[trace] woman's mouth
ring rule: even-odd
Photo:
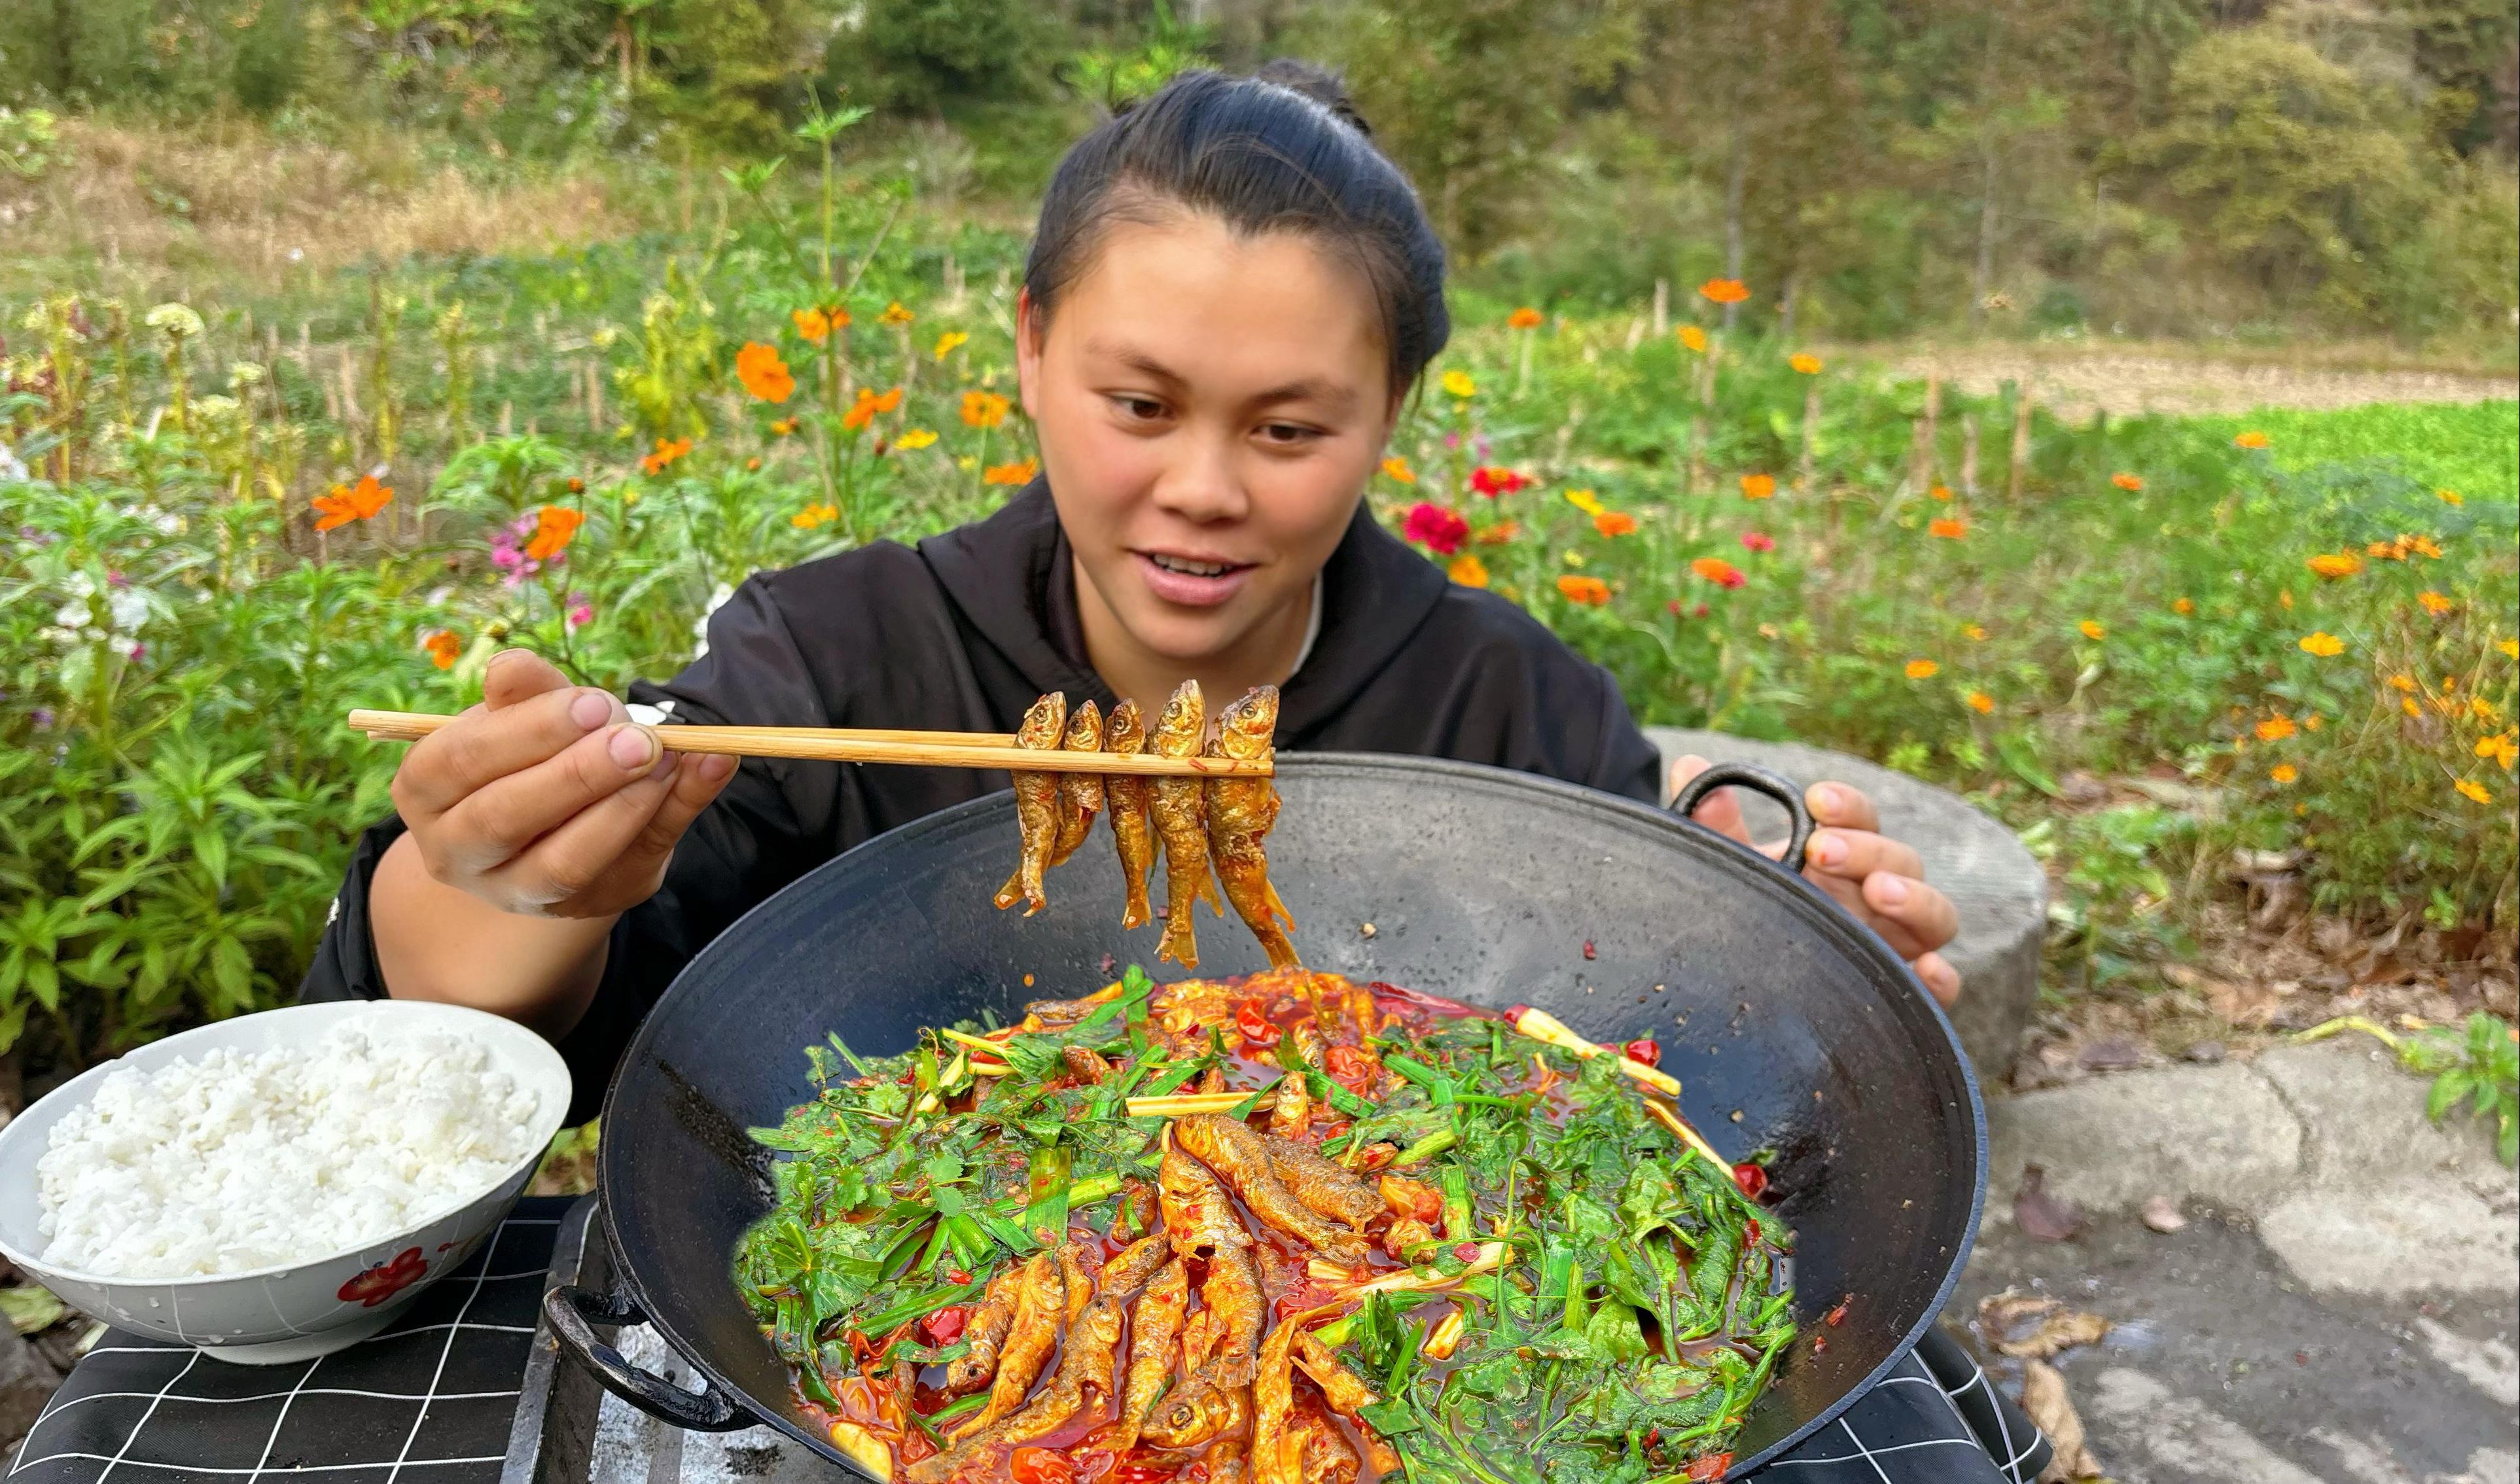
[[[1136,551],[1132,553],[1150,590],[1160,601],[1185,607],[1211,607],[1226,603],[1237,594],[1256,565],[1214,557],[1180,553]]]

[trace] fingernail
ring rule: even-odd
[[[1838,791],[1833,786],[1822,785],[1814,790],[1813,806],[1817,810],[1823,813],[1833,814],[1839,810],[1841,799]]]
[[[661,751],[652,737],[637,726],[624,726],[611,735],[607,743],[608,753],[617,765],[625,770],[644,769],[651,765]]]
[[[1812,859],[1822,868],[1834,868],[1843,864],[1849,855],[1848,845],[1842,837],[1830,832],[1823,832],[1815,841],[1811,851]]]
[[[659,755],[650,774],[651,778],[661,779],[670,776],[678,767],[681,753],[663,749],[659,746]]]
[[[1901,877],[1884,875],[1873,888],[1873,894],[1881,906],[1894,908],[1905,903],[1909,896],[1909,887]]]
[[[703,757],[699,765],[700,776],[704,781],[712,783],[722,781],[733,773],[738,765],[738,759],[732,755],[713,754]]]
[[[568,708],[569,718],[584,731],[591,731],[605,724],[611,714],[608,697],[593,690],[579,693],[572,700]]]

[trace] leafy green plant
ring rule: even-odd
[[[2437,1124],[2464,1102],[2475,1117],[2495,1121],[2498,1156],[2506,1163],[2520,1164],[2520,1028],[2481,1011],[2471,1015],[2464,1028],[2434,1028],[2406,1039],[2399,1047],[2400,1059],[2410,1071],[2434,1077],[2427,1102],[2427,1115]]]

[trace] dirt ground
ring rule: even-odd
[[[2294,353],[2279,357],[2202,354],[2182,348],[2044,347],[1984,345],[1909,351],[1887,363],[1895,375],[1921,378],[1936,374],[1971,394],[1992,394],[2007,381],[2027,382],[2049,409],[2078,422],[2104,410],[2113,417],[2146,413],[2205,414],[2244,412],[2262,407],[2326,410],[2381,402],[2467,402],[2520,397],[2520,379],[2449,366],[2374,363]]]

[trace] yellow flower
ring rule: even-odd
[[[1982,691],[1972,690],[1965,695],[1966,703],[1973,709],[1983,714],[1992,712],[1995,708],[1995,702],[1992,697]]]
[[[1467,373],[1458,370],[1452,370],[1444,373],[1440,380],[1441,389],[1458,398],[1465,399],[1475,395],[1476,383]]]
[[[878,317],[878,323],[889,325],[907,325],[915,319],[915,313],[904,306],[897,300],[892,300]]]
[[[1453,582],[1471,588],[1484,589],[1489,586],[1490,574],[1484,563],[1476,556],[1465,554],[1452,560],[1447,568],[1448,575]]]
[[[2418,595],[2418,602],[2428,614],[2439,616],[2453,610],[2456,605],[2444,595],[2436,591],[2427,590]]]
[[[1405,484],[1417,483],[1418,475],[1405,458],[1398,456],[1390,456],[1381,461],[1380,468],[1382,473],[1396,481]]]
[[[2308,560],[2308,565],[2318,576],[2329,579],[2337,579],[2353,575],[2361,571],[2363,565],[2362,559],[2346,552],[2314,556]]]
[[[2418,688],[2411,675],[2403,672],[2390,676],[2387,684],[2404,693],[2412,694]]]
[[[896,440],[894,446],[902,450],[918,450],[933,445],[937,440],[937,433],[927,428],[912,428],[904,430]]]
[[[2341,639],[2320,630],[2299,640],[2299,648],[2304,652],[2318,657],[2333,657],[2344,652],[2346,646]]]
[[[2105,638],[2106,630],[2098,621],[2086,619],[2078,625],[2079,630],[2087,639],[2097,641]]]
[[[801,529],[812,529],[836,519],[839,514],[835,506],[828,504],[811,504],[790,517],[791,526]]]
[[[1740,488],[1745,499],[1755,501],[1769,499],[1775,495],[1778,483],[1773,475],[1765,473],[1750,473],[1740,476]]]
[[[2172,606],[2175,612],[2182,615],[2191,614],[2194,610],[2194,604],[2190,598],[2182,596],[2175,600]]]
[[[2270,778],[2277,785],[2288,786],[2297,781],[2299,775],[2296,767],[2289,763],[2278,763],[2270,772]]]
[[[1564,492],[1563,497],[1568,503],[1588,516],[1598,517],[1604,510],[1591,489],[1569,489]]]
[[[969,338],[968,334],[957,331],[950,331],[942,334],[936,341],[933,352],[933,359],[940,362],[953,351],[968,342]]]
[[[2441,488],[2436,491],[2438,498],[2444,503],[2453,507],[2463,506],[2463,497],[2459,492],[2447,488]]]
[[[1707,335],[1703,329],[1695,325],[1682,325],[1677,332],[1680,342],[1690,351],[1702,354],[1707,350],[1709,342]]]
[[[2408,717],[2418,718],[2422,717],[2422,711],[2415,701],[2413,697],[2401,697],[2400,706]]]
[[[2454,782],[2454,788],[2458,793],[2479,804],[2490,804],[2493,799],[2492,793],[2483,786],[2466,779],[2461,779]]]
[[[1988,631],[1981,625],[1972,622],[1963,625],[1961,631],[1964,637],[1972,641],[1984,641],[1987,637]]]
[[[2267,448],[2271,441],[2268,435],[2260,430],[2251,429],[2238,432],[2233,441],[2236,447],[2254,450]]]
[[[1822,368],[1823,363],[1820,357],[1809,353],[1799,352],[1788,357],[1788,364],[1791,370],[1804,375],[1817,375]]]
[[[2277,742],[2294,735],[2297,726],[2289,718],[2278,714],[2257,723],[2255,731],[2260,742]]]
[[[2492,758],[2507,771],[2514,769],[2516,763],[2520,763],[2520,740],[2509,733],[2482,738],[2476,743],[2474,749],[2476,756]]]
[[[2506,657],[2515,658],[2520,658],[2520,639],[2507,639],[2500,642],[2498,648]]]
[[[1923,680],[1931,678],[1940,671],[1939,663],[1929,658],[1912,658],[1905,666],[1905,675],[1912,680]]]

